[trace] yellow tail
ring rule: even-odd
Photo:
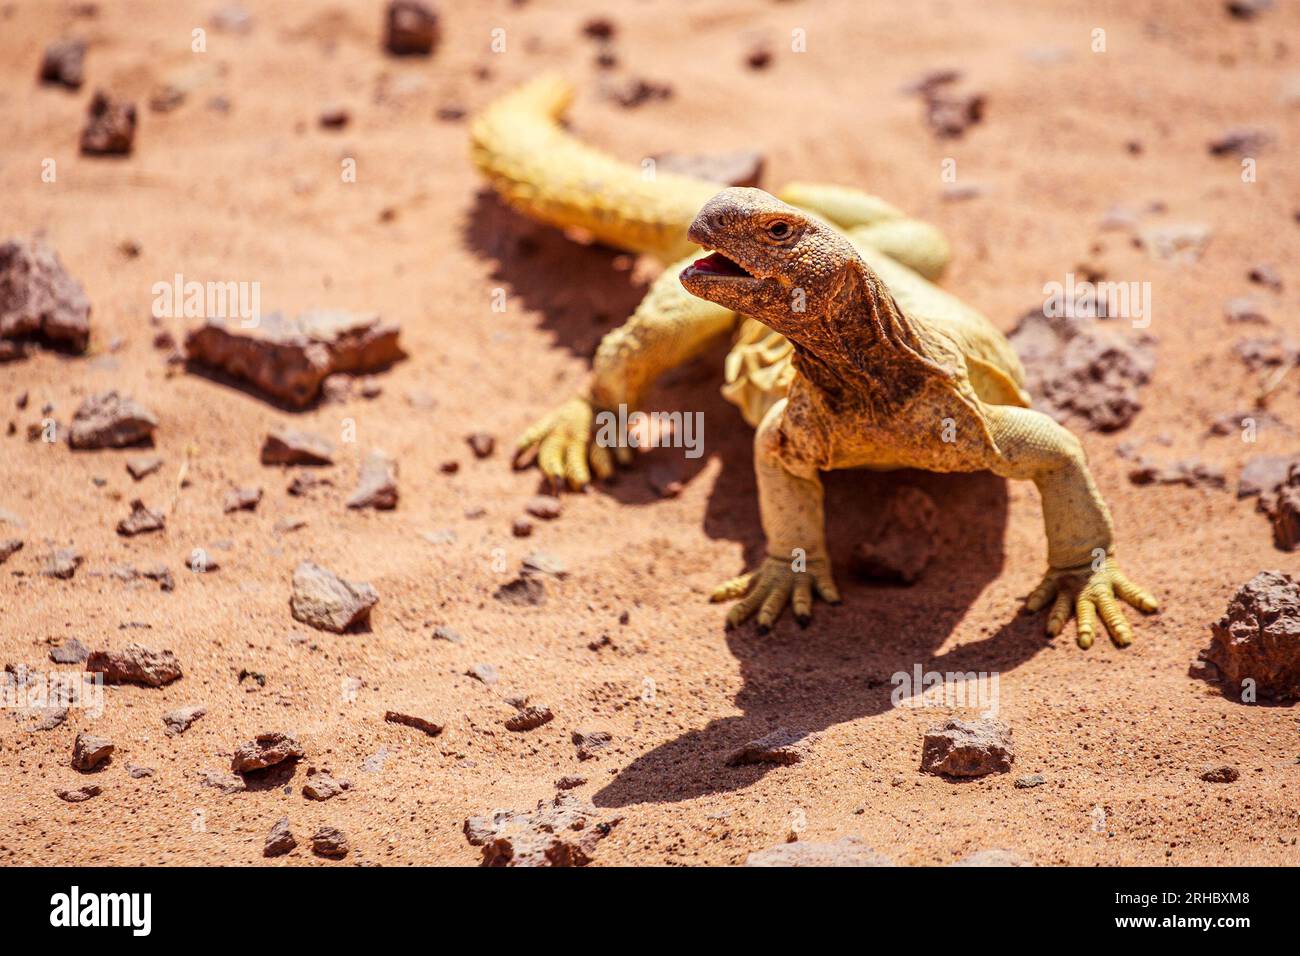
[[[542,75],[507,94],[489,106],[471,125],[472,158],[497,192],[512,207],[535,220],[563,228],[579,227],[606,244],[633,252],[653,254],[667,263],[685,256],[695,248],[685,233],[701,206],[723,187],[671,173],[643,172],[573,138],[557,124],[573,97],[573,86],[556,75]]]

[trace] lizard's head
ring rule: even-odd
[[[797,341],[809,318],[829,312],[846,270],[858,257],[850,244],[829,226],[757,188],[728,188],[717,194],[702,208],[688,231],[689,239],[711,252],[682,271],[680,281],[690,293],[758,320]]]

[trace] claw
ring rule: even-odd
[[[1056,595],[1045,625],[1046,633],[1054,638],[1062,632],[1072,615],[1077,618],[1076,641],[1080,648],[1087,649],[1093,645],[1100,621],[1117,647],[1127,647],[1133,642],[1134,633],[1121,608],[1120,600],[1145,613],[1153,613],[1159,605],[1150,593],[1128,580],[1119,569],[1112,554],[1099,570],[1085,564],[1075,568],[1049,570],[1040,584],[1025,600],[1025,610],[1031,613],[1044,607],[1048,598]]]

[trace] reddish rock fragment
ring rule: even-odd
[[[260,316],[248,328],[240,321],[210,318],[186,335],[185,357],[196,365],[211,368],[250,385],[292,408],[304,408],[319,396],[323,381],[333,373],[345,372],[355,374],[378,371],[403,357],[398,345],[399,325],[382,321],[378,315],[330,311],[310,311],[291,319],[278,312]]]
[[[68,431],[68,441],[71,448],[83,450],[127,447],[151,442],[158,423],[156,415],[130,397],[111,390],[89,396],[78,407]]]
[[[466,818],[463,829],[469,844],[482,848],[482,865],[490,867],[555,867],[586,866],[591,862],[597,845],[622,820],[622,816],[604,816],[590,804],[569,793],[560,793],[548,804],[540,801],[534,811],[500,811],[489,817]]]
[[[765,763],[789,765],[801,762],[810,752],[820,735],[788,730],[784,728],[778,728],[762,737],[750,742],[733,752],[726,761],[729,766]]]
[[[391,0],[386,12],[385,49],[394,55],[411,56],[427,56],[433,52],[440,39],[438,15],[430,6],[419,0]]]
[[[1200,656],[1215,667],[1226,683],[1229,696],[1241,695],[1244,700],[1260,699],[1281,702],[1300,700],[1300,584],[1292,577],[1279,571],[1262,571],[1240,588],[1229,603],[1225,615],[1211,627],[1212,642]]]
[[[154,687],[162,687],[182,677],[182,670],[173,652],[169,650],[155,651],[137,644],[130,644],[120,650],[114,651],[104,650],[91,652],[86,663],[87,671],[104,673],[104,683],[113,684],[128,683]]]
[[[84,61],[87,45],[84,40],[75,38],[64,38],[52,42],[45,47],[39,74],[40,82],[61,85],[71,90],[79,90],[84,80]]]
[[[263,465],[291,465],[324,466],[333,464],[334,444],[322,436],[307,432],[280,426],[267,433],[259,456]]]
[[[127,537],[164,530],[165,526],[165,516],[161,513],[150,510],[140,499],[134,499],[131,503],[132,510],[130,515],[119,522],[117,526],[117,534]]]
[[[245,773],[261,770],[288,760],[302,759],[305,753],[300,743],[290,735],[277,731],[257,735],[254,739],[241,744],[236,750],[232,758],[231,768],[234,773]]]
[[[921,767],[924,772],[955,777],[977,777],[991,773],[1008,771],[1014,761],[1013,743],[1010,728],[997,719],[980,718],[969,721],[951,719],[927,732],[924,739]]]
[[[437,736],[443,732],[443,726],[427,719],[390,710],[385,712],[384,721],[411,727],[432,736]]]
[[[95,93],[88,110],[87,122],[81,134],[80,149],[83,155],[128,155],[132,150],[137,118],[135,104],[119,100],[102,90]]]
[[[0,244],[0,348],[11,345],[16,351],[10,358],[20,357],[22,340],[30,338],[39,339],[50,345],[82,353],[89,343],[91,305],[80,283],[68,274],[53,249],[40,240],[11,240]]]

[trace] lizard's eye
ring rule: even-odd
[[[788,222],[781,220],[777,220],[768,224],[767,231],[771,238],[778,241],[783,241],[791,236],[793,231],[792,227]]]

